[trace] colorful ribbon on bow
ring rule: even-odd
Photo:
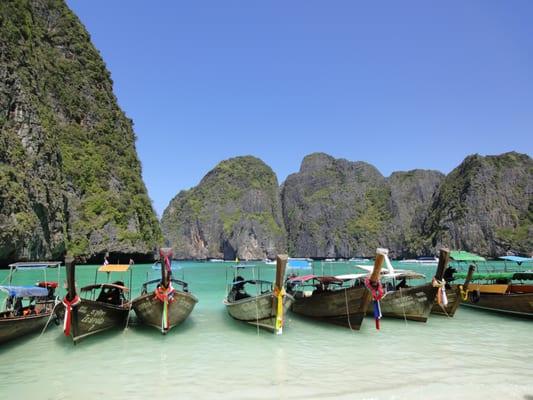
[[[447,298],[445,286],[446,282],[444,279],[440,281],[434,277],[433,276],[432,282],[432,286],[438,288],[437,295],[437,303],[443,308],[447,306],[448,304],[448,300]]]
[[[274,295],[277,299],[277,306],[276,319],[275,326],[277,335],[278,334],[282,334],[283,322],[284,315],[283,314],[283,297],[284,297],[286,293],[284,288],[283,287],[280,289],[276,287],[274,290]]]
[[[70,301],[65,297],[62,301],[63,306],[64,304],[65,310],[64,321],[63,328],[65,336],[69,336],[70,334],[72,314],[73,307],[79,304],[81,301],[80,297],[78,295],[74,295],[76,296]]]
[[[172,286],[170,283],[168,288],[160,287],[156,288],[154,292],[155,298],[163,303],[162,323],[162,331],[166,331],[169,329],[169,325],[168,304],[169,304],[175,301],[174,296],[173,297],[175,290]]]
[[[384,293],[382,285],[380,281],[374,282],[376,283],[371,282],[369,278],[366,278],[364,282],[366,287],[371,293],[373,301],[373,311],[375,322],[376,329],[379,330],[380,328],[380,320],[382,316],[380,305],[380,301],[383,297]]]

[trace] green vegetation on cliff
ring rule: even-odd
[[[430,246],[446,245],[455,248],[464,249],[485,255],[498,256],[508,251],[527,254],[533,249],[533,160],[528,155],[511,152],[500,155],[483,157],[478,155],[469,156],[445,178],[438,191],[430,208],[428,217],[424,225],[424,233],[430,240]]]
[[[268,256],[273,257],[277,251],[285,251],[285,235],[281,215],[281,208],[279,203],[277,178],[271,169],[259,159],[249,156],[245,156],[222,161],[202,179],[199,185],[189,190],[180,192],[170,203],[163,215],[161,223],[165,236],[174,248],[177,257],[210,258],[227,258],[256,259]]]
[[[9,206],[0,210],[2,227],[14,217],[19,222],[17,230],[24,224],[38,228],[36,234],[9,232],[0,237],[0,258],[25,257],[59,258],[66,248],[78,255],[93,256],[106,252],[149,254],[162,236],[141,176],[141,168],[135,150],[135,138],[131,122],[119,108],[113,94],[110,76],[98,52],[91,43],[89,36],[77,18],[66,6],[63,0],[3,0],[0,4],[0,46],[2,53],[0,60],[0,93],[4,96],[0,103],[0,127],[2,131],[0,180],[9,183],[2,192],[1,202]],[[20,199],[13,198],[15,190],[24,187]],[[14,246],[7,242],[10,237],[20,244]],[[17,224],[7,225],[12,230]]]

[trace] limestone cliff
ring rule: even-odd
[[[429,214],[422,229],[430,247],[445,245],[458,249],[463,249],[490,256],[499,256],[508,251],[529,254],[533,248],[533,159],[527,155],[511,152],[496,156],[485,156],[473,155],[468,157],[448,175],[440,186],[430,207]]]
[[[315,153],[304,157],[299,172],[289,176],[284,183],[281,194],[285,224],[288,234],[289,252],[294,256],[317,257],[349,257],[353,255],[366,255],[373,254],[377,243],[383,243],[386,236],[386,227],[391,218],[389,204],[390,190],[385,179],[375,167],[363,162],[352,162],[342,159],[337,159],[322,153]]]
[[[279,199],[277,179],[271,168],[255,157],[247,156],[233,158],[220,163],[203,178],[199,185],[189,190],[180,192],[170,203],[163,215],[161,222],[164,235],[174,249],[174,257],[203,259],[208,258],[243,259],[261,259],[265,257],[273,257],[286,249],[286,243]]]
[[[1,0],[0,8],[0,262],[16,259],[61,258],[67,249],[77,255],[99,260],[106,251],[124,256],[150,257],[153,249],[161,238],[160,230],[141,176],[141,168],[136,152],[132,123],[119,108],[113,92],[111,78],[98,52],[90,42],[90,37],[75,15],[68,9],[63,0]]]

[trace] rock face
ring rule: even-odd
[[[433,193],[444,176],[439,172],[418,170],[407,172],[397,172],[385,179],[375,167],[363,162],[352,162],[342,159],[337,159],[322,153],[316,153],[305,157],[298,173],[289,176],[283,186],[282,195],[283,211],[291,254],[308,257],[333,257],[372,256],[378,246],[387,246],[393,255],[405,254],[411,251],[416,252],[416,247],[421,247],[417,235]]]
[[[390,212],[392,217],[387,229],[387,247],[398,257],[413,257],[425,254],[435,254],[433,249],[425,250],[422,234],[422,227],[429,210],[434,194],[443,180],[445,175],[437,171],[417,169],[405,172],[394,172],[387,179],[391,196],[389,202]]]
[[[153,249],[161,239],[160,229],[141,177],[141,168],[135,151],[135,138],[131,122],[118,107],[109,73],[81,23],[61,0],[3,0],[0,4],[0,263],[17,259],[60,259],[67,250],[77,255],[100,260],[104,253],[145,258],[151,256]]]
[[[423,228],[424,234],[432,247],[446,245],[458,249],[464,249],[488,256],[499,256],[508,251],[529,254],[533,248],[533,160],[528,155],[511,152],[496,156],[485,156],[473,155],[468,157],[446,177],[433,200]]]
[[[286,243],[278,191],[277,179],[271,168],[255,157],[246,156],[233,158],[220,163],[203,178],[199,185],[189,190],[180,192],[170,203],[163,215],[161,223],[164,236],[173,248],[175,257],[203,259],[207,258],[242,259],[261,259],[267,257],[273,257],[278,253],[286,251]]]

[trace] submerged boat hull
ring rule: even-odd
[[[431,311],[436,294],[436,288],[429,284],[399,289],[391,292],[387,292],[380,302],[382,315],[383,317],[387,317],[412,320],[422,322],[426,322]],[[367,310],[367,315],[372,315],[373,311],[371,303]]]
[[[189,293],[179,292],[175,292],[174,297],[174,301],[168,304],[168,315],[169,325],[166,331],[162,327],[163,303],[157,299],[153,293],[142,295],[132,301],[132,306],[140,322],[153,327],[164,333],[176,326],[180,324],[189,316],[198,300],[195,296]]]
[[[469,293],[467,299],[462,301],[462,305],[473,308],[512,315],[527,318],[533,319],[533,285],[523,285],[524,292],[520,293],[512,293],[487,293],[483,292],[483,286],[471,284],[469,287]]]
[[[81,302],[72,308],[71,330],[70,335],[75,342],[88,336],[102,332],[109,329],[116,328],[125,329],[127,319],[130,311],[130,302],[120,306],[81,298]]]
[[[461,302],[461,293],[459,285],[452,285],[451,289],[446,289],[446,293],[448,304],[443,308],[438,304],[436,298],[433,304],[431,311],[432,314],[443,315],[453,317],[459,306]]]
[[[232,302],[228,302],[227,298],[224,302],[229,315],[233,318],[270,331],[275,333],[276,327],[276,321],[277,299],[271,292],[254,297],[250,297]],[[286,314],[294,300],[294,298],[290,295],[286,293],[283,297],[283,315],[287,315]]]
[[[352,287],[333,291],[313,292],[309,297],[301,296],[296,296],[291,309],[294,313],[310,318],[354,329],[359,330],[366,313],[366,310],[370,302],[371,298],[370,292],[364,287]]]

